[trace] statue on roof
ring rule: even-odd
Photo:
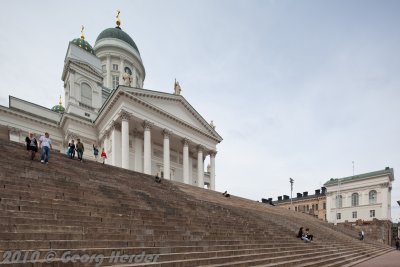
[[[132,79],[133,80],[131,73],[130,75],[126,69],[125,70],[125,71],[122,76],[123,80],[124,80],[124,84],[125,86],[129,86],[130,87],[132,83]]]
[[[216,127],[213,121],[214,120],[211,120],[210,125],[215,131],[215,129]]]
[[[174,94],[176,95],[180,95],[181,91],[181,88],[178,81],[177,82],[175,78],[174,89]]]
[[[81,25],[81,35],[80,37],[83,41],[85,39],[84,32],[84,25]]]
[[[120,10],[117,10],[116,20],[117,28],[120,28],[121,22],[119,15],[120,15]]]

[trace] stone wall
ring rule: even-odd
[[[390,245],[392,244],[392,225],[391,221],[374,219],[371,221],[364,221],[360,219],[355,222],[349,222],[341,223],[340,225],[346,228],[354,230],[359,232],[359,231],[363,230],[365,235],[365,240],[371,240],[371,239],[383,244]]]

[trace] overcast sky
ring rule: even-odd
[[[400,218],[400,210],[395,201],[400,199],[400,178],[396,175],[400,170],[400,127],[399,123],[400,75],[400,1],[336,1],[257,1],[253,0],[233,1],[171,1],[48,1],[0,1],[0,105],[8,106],[8,96],[12,95],[50,108],[57,103],[60,94],[64,95],[61,77],[64,59],[69,41],[80,36],[80,25],[85,25],[86,40],[93,46],[99,33],[106,28],[115,27],[115,10],[121,9],[122,28],[134,39],[140,51],[146,71],[144,88],[172,93],[174,78],[178,79],[182,87],[182,94],[207,121],[214,120],[217,130],[224,139],[218,146],[216,161],[216,189],[256,200],[290,193],[289,177],[295,178],[294,193],[306,191],[313,192],[332,177],[350,176],[353,172],[352,161],[355,162],[355,174],[381,170],[388,166],[395,168],[395,180],[392,193],[392,216],[395,222]]]

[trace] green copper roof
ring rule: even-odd
[[[63,113],[65,110],[65,108],[60,104],[56,105],[50,110],[60,113]]]
[[[79,38],[77,38],[73,40],[70,42],[80,47],[88,52],[92,54],[94,54],[94,51],[92,47],[88,42],[83,39]]]
[[[372,172],[357,175],[341,178],[332,178],[324,184],[324,186],[335,185],[339,184],[338,183],[338,180],[340,180],[341,184],[363,179],[371,177],[385,175],[385,174],[389,175],[390,179],[390,181],[393,181],[394,179],[394,175],[393,168],[392,168],[387,167],[383,170]]]
[[[97,42],[102,39],[109,38],[113,38],[121,40],[127,43],[128,44],[140,54],[138,49],[135,43],[131,37],[119,27],[114,27],[116,28],[109,28],[102,31],[97,38],[96,41]]]

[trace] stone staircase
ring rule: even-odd
[[[290,211],[234,196],[227,198],[216,192],[166,180],[159,184],[154,182],[154,177],[103,164],[87,161],[83,163],[69,159],[63,154],[52,152],[49,165],[41,164],[38,160],[30,161],[24,147],[17,143],[0,140],[0,148],[3,153],[0,162],[0,266],[182,266],[349,266],[393,250],[387,246],[371,242],[361,242],[351,235],[337,231],[331,226],[305,214]],[[305,243],[295,237],[300,226],[309,227],[316,238],[313,243]]]

